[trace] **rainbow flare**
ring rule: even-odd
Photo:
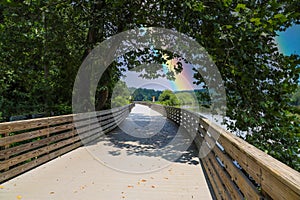
[[[175,74],[175,80],[169,80],[170,86],[170,87],[173,91],[188,90],[193,90],[195,89],[192,82],[191,81],[193,80],[193,76],[194,72],[193,73],[191,65],[183,63],[183,71],[182,69],[181,73],[175,73],[175,71],[174,67],[177,63],[178,61],[175,59],[171,59],[173,60],[168,60],[166,64],[162,64],[163,70],[163,71],[166,75],[167,72],[173,71]],[[163,57],[166,58],[166,56]]]

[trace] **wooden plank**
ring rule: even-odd
[[[3,146],[8,145],[13,143],[27,140],[32,139],[43,136],[47,135],[49,132],[48,128],[44,128],[44,129],[37,130],[24,133],[11,136],[3,137],[5,138],[0,138],[0,146]]]
[[[0,183],[1,183],[8,180],[29,170],[42,164],[55,158],[64,154],[81,146],[82,145],[81,142],[77,142],[73,144],[57,151],[53,152],[49,154],[38,158],[30,162],[24,164],[5,172],[1,173],[0,179]]]
[[[211,172],[211,170],[208,166],[207,160],[203,159],[204,160],[201,160],[203,164],[204,169],[206,173],[208,176],[209,181],[212,187],[213,192],[217,200],[221,200],[223,199],[222,197],[222,193],[218,187],[216,182],[215,179],[215,174]]]
[[[110,127],[104,130],[101,129],[101,131],[96,129],[92,131],[89,131],[85,133],[80,134],[80,137],[83,144],[85,145],[95,142],[95,140],[99,138],[105,134],[116,128],[119,125],[115,124]]]
[[[32,158],[37,157],[46,153],[62,147],[79,140],[81,139],[77,136],[76,136],[69,139],[61,141],[57,143],[52,144],[48,146],[40,148],[18,156],[8,159],[9,160],[0,161],[0,170],[7,169],[5,168],[10,167],[18,164]]]
[[[104,121],[103,120],[115,117],[119,115],[122,115],[124,112],[129,111],[127,107],[126,109],[120,110],[116,112],[113,112],[109,114],[103,116],[103,115],[98,116],[97,114],[97,116],[100,121]]]
[[[129,113],[124,112],[124,113],[121,114],[113,117],[113,118],[103,121],[100,122],[100,124],[101,126],[106,125],[112,122],[119,120],[120,118],[124,118],[125,117],[126,118],[127,117]]]
[[[92,129],[89,127],[87,127],[89,129],[84,130],[80,130],[80,135],[79,135],[82,140],[83,140],[85,144],[88,139],[85,138],[88,138],[96,134],[96,135],[100,136],[99,137],[118,126],[118,123],[122,122],[125,118],[127,116],[122,116],[124,117],[121,117],[115,121],[111,123],[101,127],[96,125],[93,126]],[[86,127],[81,127],[83,128],[80,129],[84,128]],[[114,128],[111,128],[112,127]]]
[[[9,155],[13,154],[15,155],[24,152],[29,151],[25,153],[0,162],[0,170],[9,167],[14,166],[29,159],[41,156],[42,157],[21,165],[12,168],[5,172],[1,173],[1,177],[0,181],[6,180],[43,162],[47,162],[47,159],[43,159],[53,155],[58,155],[65,150],[76,148],[82,144],[79,136],[71,137],[76,135],[73,122],[74,118],[80,114],[71,115],[59,116],[29,120],[4,123],[0,124],[0,134],[3,135],[11,132],[20,131],[31,129],[29,132],[21,133],[16,135],[0,138],[0,145],[9,147],[9,144],[32,139],[44,136],[49,135],[49,138],[45,138],[41,140],[31,142],[14,147],[6,149],[0,152],[0,156],[5,158]],[[132,104],[124,107],[97,113],[98,114],[103,115],[115,112],[104,118],[109,120],[101,120],[100,123],[102,125],[103,133],[109,132],[125,119],[134,105]],[[63,132],[61,131],[68,131],[68,132],[57,134],[52,136],[48,134]],[[99,136],[96,134],[88,139],[94,139]],[[91,124],[85,125],[83,126],[88,126],[89,129],[94,128]],[[89,116],[85,119],[82,118],[78,120],[87,120],[89,123]],[[58,141],[59,142],[45,146],[47,144]],[[98,132],[97,127],[92,131]],[[32,129],[41,128],[38,130],[32,130]],[[31,149],[36,149],[32,151],[29,150]],[[45,157],[41,155],[46,154]],[[60,148],[62,149],[55,151]],[[48,153],[52,151],[55,152]]]
[[[217,187],[221,197],[221,199],[228,200],[226,199],[231,199],[229,194],[220,177],[218,173],[211,163],[209,157],[204,157],[206,158],[201,159],[205,162],[207,170],[209,171],[212,176],[213,181],[215,182],[216,186]]]
[[[273,198],[292,199],[300,199],[300,174],[294,170],[261,151],[239,138],[227,132],[220,127],[212,123],[208,120],[200,116],[201,129],[204,129],[203,133],[208,130],[212,137],[206,137],[207,141],[211,147],[220,134],[219,142],[224,147],[226,152],[234,159],[238,161],[238,162],[249,175],[254,178],[257,183],[261,184],[262,190]],[[252,187],[250,183],[243,186],[239,186],[243,189],[245,195],[249,198],[254,198],[259,199],[260,197],[255,188]],[[193,128],[191,125],[191,119],[193,115],[188,114],[188,111],[182,111],[181,122],[182,125],[189,130]],[[236,182],[245,180],[245,182],[249,181],[248,179],[244,179],[243,175],[234,170],[234,166],[232,167],[228,167],[228,171],[236,178]],[[168,117],[176,122],[177,119],[175,115],[177,109],[173,109],[169,107],[165,106],[165,108]],[[151,106],[156,110],[163,110],[163,108],[156,106]],[[246,190],[253,192],[253,194],[245,192]],[[219,153],[220,157],[223,155]],[[237,183],[241,185],[245,184]]]
[[[12,122],[8,122],[0,123],[0,134],[13,132],[25,130],[42,127],[49,125],[59,124],[73,121],[74,116],[79,115],[77,114],[71,114],[69,115],[57,116],[33,119],[18,121]],[[116,112],[120,111],[121,112],[127,110],[132,106],[128,105],[123,107],[110,110],[108,110],[97,112],[98,115],[103,115],[109,112]]]
[[[73,123],[69,123],[69,124],[60,125],[51,127],[49,127],[49,134],[55,133],[63,131],[69,130],[74,128],[74,124]]]
[[[113,123],[107,128],[105,130],[101,129],[101,133],[100,130],[96,129],[91,131],[89,131],[85,134],[81,134],[80,136],[82,143],[86,145],[91,143],[95,142],[95,140],[107,133],[114,129],[119,125],[117,124],[121,122],[126,118],[121,118],[116,122],[118,123]]]
[[[199,150],[200,150],[203,140],[203,139],[199,134],[195,136],[197,137],[194,138],[194,142],[198,149]]]
[[[120,114],[111,114],[111,110],[99,111],[99,114],[97,111],[97,115],[100,116],[104,114],[109,114],[109,115],[104,117],[100,117],[100,125],[106,125],[114,121],[113,119],[118,120],[122,118],[124,121],[124,116],[126,116],[125,119],[129,114],[129,109],[133,107],[135,105],[131,104],[120,108],[118,108],[113,109],[113,111],[118,112],[120,112]],[[94,125],[91,127],[96,128],[97,128],[99,124],[98,120],[97,122],[90,123],[83,126],[89,126]],[[107,120],[103,121],[103,119],[110,119],[112,120]],[[79,129],[84,127],[80,127],[76,129]],[[107,127],[101,127],[104,129]],[[89,122],[89,120],[86,121]],[[113,118],[114,117],[116,118]]]
[[[49,126],[48,125],[48,118],[42,118],[38,119],[34,119],[11,122],[8,122],[0,123],[0,133],[9,133],[19,131],[36,128],[43,127]]]
[[[98,116],[98,120],[101,121],[105,121],[105,120],[113,118],[115,116],[112,114],[108,115],[102,116]]]
[[[31,149],[35,149],[39,147],[47,145],[49,143],[68,138],[74,135],[75,130],[72,130],[65,133],[49,137],[50,138],[47,138],[36,141],[31,142],[17,146],[3,150],[0,151],[0,159],[4,158],[8,155],[12,156],[27,151]]]
[[[204,140],[208,143],[211,148],[212,150],[214,146],[215,146],[217,141],[208,133],[206,131],[206,134],[204,136]]]
[[[79,136],[83,144],[85,144],[89,142],[88,140],[90,139],[87,139],[95,136],[99,137],[105,134],[104,133],[104,132],[99,126],[97,130],[97,128],[89,131],[81,132],[80,132]]]
[[[219,164],[212,152],[208,154],[208,157],[212,164],[214,168],[218,173],[219,176],[222,181],[222,182],[226,187],[231,198],[234,199],[244,199],[243,195],[239,192],[239,188],[236,187],[232,181],[230,177],[226,172],[224,168]]]
[[[214,141],[217,141],[220,136],[220,133],[214,129],[214,127],[209,126],[207,130],[206,130],[209,134],[211,138],[213,138]]]
[[[86,132],[89,132],[95,130],[98,132],[103,131],[107,128],[115,124],[117,122],[125,120],[123,119],[128,115],[122,114],[124,115],[119,116],[115,119],[111,120],[107,125],[105,121],[105,125],[99,124],[98,121],[90,124],[87,124],[83,126],[83,125],[77,128],[78,132],[79,130],[81,134],[80,136],[82,137],[82,134]],[[89,133],[92,134],[94,133]]]
[[[97,127],[99,125],[105,125],[117,119],[119,119],[119,118],[124,116],[125,114],[126,116],[130,113],[128,112],[122,112],[124,113],[115,116],[111,115],[108,115],[104,117],[99,119],[98,117],[97,120],[94,118],[82,120],[80,122],[76,123],[77,127],[79,124],[79,128],[78,126],[77,129],[88,126],[92,126]]]
[[[215,146],[214,150],[213,148],[215,154],[222,162],[223,163],[226,170],[230,175],[231,177],[235,182],[238,186],[245,197],[247,199],[253,199],[258,200],[262,199],[262,196],[257,189],[244,173],[234,165],[232,160],[223,152],[217,147],[219,146]]]
[[[8,160],[10,157],[10,156],[8,153],[4,158],[4,160]],[[9,149],[9,145],[7,143],[4,147],[5,151],[7,149]],[[6,171],[9,170],[9,167],[5,169]],[[4,135],[6,136],[9,134],[7,133]]]
[[[77,114],[71,114],[69,115],[57,116],[41,118],[25,120],[20,121],[8,122],[0,123],[0,134],[8,132],[12,132],[30,129],[41,127],[49,125],[51,125],[68,122],[72,122],[74,116],[79,115]],[[110,110],[100,111],[96,113],[99,115],[103,115],[108,113],[117,112],[122,112],[129,109],[129,105],[123,107]]]
[[[65,124],[67,125],[62,125],[48,128],[48,127],[41,129],[33,131],[31,131],[15,135],[0,138],[0,146],[3,146],[11,144],[17,142],[25,141],[26,140],[33,139],[39,137],[48,135],[48,134],[66,130],[71,129],[73,128],[73,124]]]
[[[207,131],[210,125],[207,123],[209,121],[205,118],[200,118],[202,117],[198,118],[199,119],[199,123],[201,126],[201,128],[205,130],[206,131]]]
[[[119,111],[129,110],[129,109],[131,105],[130,103],[129,105],[128,105],[121,107],[111,109],[105,110],[100,111],[96,112],[97,116],[107,115],[108,114],[115,113]]]
[[[103,131],[104,130],[110,127],[116,125],[114,124],[118,124],[122,122],[126,117],[124,116],[122,117],[121,117],[115,121],[111,123],[104,126],[102,126]]]
[[[45,127],[49,125],[59,124],[60,123],[71,122],[73,119],[73,115],[66,115],[62,116],[49,117],[33,119],[19,121],[9,122],[0,123],[0,134],[3,133],[8,133],[25,130],[33,129],[38,128]]]
[[[273,199],[299,200],[300,198],[299,194],[298,194],[285,185],[280,181],[273,175],[268,171],[264,171],[262,174],[262,182],[261,187],[262,193],[266,193],[268,195]]]
[[[293,199],[296,197],[300,200],[300,173],[294,170],[263,152],[239,138],[230,134],[226,133],[222,133],[219,139],[219,143],[223,146],[228,154],[240,164],[247,173],[254,178],[256,182],[260,183],[265,192],[273,198],[281,197],[283,199]],[[288,188],[289,192],[285,193]],[[273,188],[279,188],[275,190]]]
[[[67,115],[57,116],[50,117],[48,118],[49,124],[50,125],[55,125],[64,123],[73,122],[73,118],[74,116],[72,113],[71,115]]]

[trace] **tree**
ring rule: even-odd
[[[1,69],[1,82],[3,86],[1,91],[3,116],[7,119],[12,115],[28,113],[45,112],[49,114],[59,108],[64,105],[70,108],[71,102],[72,84],[81,60],[77,59],[82,55],[78,41],[82,40],[82,31],[72,29],[71,26],[78,22],[70,12],[72,6],[67,4],[53,1],[46,2],[34,1],[17,1],[13,2],[9,1],[0,5],[1,14],[1,29],[0,33],[1,41],[0,47],[1,51],[0,61]]]
[[[298,86],[297,90],[295,92],[292,96],[292,104],[296,106],[300,106],[300,86]]]
[[[299,170],[299,121],[292,115],[286,114],[292,111],[290,95],[296,90],[299,77],[299,55],[284,56],[279,53],[274,39],[277,31],[284,30],[294,23],[300,23],[299,1],[246,1],[228,0],[224,1],[168,0],[119,0],[85,1],[81,0],[63,1],[54,0],[44,1],[33,0],[25,1],[1,1],[0,6],[0,71],[1,113],[5,117],[18,113],[45,111],[49,112],[57,105],[71,106],[71,98],[74,78],[82,61],[95,46],[113,35],[130,29],[144,27],[163,27],[181,32],[192,38],[205,48],[216,64],[223,78],[227,94],[227,117],[235,121],[227,121],[230,130],[240,130],[248,132],[246,140],[280,160]],[[167,60],[161,55],[168,55],[169,59],[182,56],[150,48],[123,55],[123,66],[116,61],[105,71],[106,75],[98,84],[96,96],[88,99],[87,104],[93,104],[98,101],[97,109],[104,109],[111,96],[114,86],[122,74],[124,70],[132,70],[143,73],[144,78],[155,78],[161,76],[160,64],[150,68],[139,67],[141,63],[146,62],[163,64]],[[150,50],[156,50],[159,56],[145,56],[144,60],[135,59],[144,54],[149,55]],[[198,85],[203,81],[203,77],[195,71],[195,76]],[[175,68],[176,73],[180,73],[183,65],[177,64]],[[172,74],[164,74],[168,78],[173,78]]]
[[[130,88],[130,91],[132,95],[134,101],[152,101],[152,97],[154,96],[156,100],[157,100],[159,96],[162,92],[163,91],[157,91],[152,89],[140,88]]]
[[[182,106],[184,105],[193,106],[197,106],[198,104],[198,102],[195,96],[193,96],[192,92],[177,92],[175,93],[177,98],[180,103],[178,103]]]
[[[116,107],[124,106],[130,103],[130,93],[128,88],[127,87],[125,82],[121,81],[120,81],[115,85],[115,89],[114,87],[113,92],[111,100],[111,106],[109,106],[113,108]]]
[[[180,102],[179,101],[174,93],[170,90],[164,90],[161,95],[160,95],[158,99],[161,104],[169,106],[175,106],[179,105]]]

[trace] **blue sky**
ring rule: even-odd
[[[277,38],[276,36],[276,41],[278,44],[279,49],[283,54],[288,55],[292,54],[296,54],[300,55],[300,25],[294,25],[286,30],[285,32],[278,32],[279,36]]]

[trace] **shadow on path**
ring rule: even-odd
[[[126,151],[126,156],[136,156],[162,158],[168,161],[175,162],[184,163],[192,165],[199,165],[198,151],[193,141],[185,130],[179,127],[173,122],[154,111],[154,115],[149,115],[139,112],[132,112],[129,116],[119,127],[95,141],[97,143],[108,147],[107,153],[116,158]],[[146,109],[141,106],[137,108],[140,109]],[[161,127],[162,121],[164,122]]]

